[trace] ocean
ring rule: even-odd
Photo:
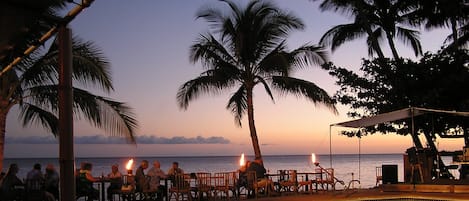
[[[337,178],[347,183],[353,178],[361,180],[359,188],[370,188],[375,186],[376,182],[376,167],[380,167],[383,165],[398,165],[398,181],[403,181],[403,154],[340,154],[338,155],[332,155],[332,164]],[[133,172],[135,172],[141,160],[148,160],[150,163],[155,160],[160,161],[162,169],[167,171],[170,167],[173,161],[179,162],[179,166],[187,173],[196,172],[212,172],[234,171],[238,169],[240,156],[201,156],[181,157],[138,157],[134,158]],[[279,170],[296,170],[299,172],[313,172],[316,167],[312,164],[311,155],[269,155],[264,157],[264,163],[265,167],[269,173],[275,173]],[[123,158],[115,157],[113,158],[76,158],[76,164],[86,161],[93,163],[93,168],[92,172],[94,176],[105,175],[110,172],[112,164],[118,164],[121,172],[125,173],[125,165],[130,158]],[[58,158],[8,158],[4,160],[4,171],[5,173],[10,163],[17,163],[20,168],[18,176],[24,179],[29,169],[30,171],[35,163],[40,163],[44,168],[47,164],[51,163],[58,167],[59,163]],[[317,160],[323,168],[328,168],[331,164],[329,155],[318,155]],[[443,161],[447,164],[451,161],[451,157],[443,157]],[[246,156],[246,160],[252,160],[254,156]],[[457,172],[452,173],[457,176]]]

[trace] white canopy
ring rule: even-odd
[[[356,128],[360,128],[367,127],[383,123],[395,121],[397,120],[410,118],[421,115],[427,113],[441,113],[459,116],[464,116],[469,117],[469,112],[462,112],[430,109],[414,107],[409,107],[411,108],[407,108],[386,113],[379,114],[371,117],[366,117],[359,119],[338,123],[332,124],[329,126],[336,126]]]

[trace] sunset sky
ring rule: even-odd
[[[179,87],[185,82],[199,75],[202,71],[201,65],[189,63],[189,49],[198,35],[209,31],[207,22],[195,18],[196,11],[203,6],[224,6],[217,0],[167,0],[113,1],[97,0],[74,20],[70,26],[74,34],[86,40],[94,41],[104,52],[111,63],[115,91],[107,96],[127,103],[133,108],[140,125],[137,132],[138,136],[145,137],[138,145],[108,144],[116,141],[108,137],[104,131],[92,128],[85,122],[77,120],[75,124],[75,134],[78,143],[75,148],[76,156],[124,156],[226,155],[253,154],[247,122],[247,118],[243,119],[243,128],[236,127],[232,114],[225,108],[231,90],[217,96],[205,95],[192,102],[186,111],[180,110],[177,105],[176,94]],[[255,120],[262,152],[266,155],[277,154],[292,154],[329,153],[329,125],[350,119],[346,117],[347,107],[338,105],[340,114],[336,116],[323,106],[316,106],[302,98],[275,95],[275,104],[268,98],[262,88],[258,87],[254,95]],[[289,48],[293,49],[306,43],[317,44],[321,36],[332,26],[346,23],[350,20],[338,14],[330,12],[322,13],[318,10],[318,3],[307,0],[276,0],[278,7],[292,12],[304,21],[307,29],[291,33],[287,43]],[[9,113],[7,123],[5,157],[58,157],[57,145],[48,133],[37,127],[22,128],[15,110]],[[377,135],[363,138],[361,142],[362,153],[402,153],[412,145],[410,137]],[[347,43],[329,56],[336,65],[356,70],[360,67],[361,59],[367,56],[366,41],[363,39]],[[333,95],[337,89],[331,76],[315,65],[308,69],[299,71],[293,76],[312,81]],[[337,135],[341,128],[332,128],[332,148],[334,153],[358,153],[358,140]],[[421,40],[424,52],[439,50],[449,30],[434,30],[429,32],[422,31]],[[462,140],[446,141],[439,142],[440,148],[451,150],[460,149],[463,145]],[[400,46],[398,52],[405,57],[416,59],[409,47]],[[25,151],[23,143],[34,144]],[[390,56],[387,46],[383,46],[386,55]],[[88,142],[103,143],[98,145]]]

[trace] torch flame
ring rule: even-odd
[[[316,163],[316,156],[313,152],[311,155],[311,159],[313,164]]]
[[[239,166],[244,166],[245,164],[245,160],[244,153],[242,153],[239,164],[241,165]]]
[[[133,159],[130,159],[126,165],[126,169],[128,170],[132,169]]]

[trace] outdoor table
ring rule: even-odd
[[[103,177],[99,177],[98,180],[99,181],[93,182],[98,184],[98,186],[100,193],[100,200],[102,201],[106,201],[106,190],[105,185],[106,183],[110,183],[110,180],[107,178]]]

